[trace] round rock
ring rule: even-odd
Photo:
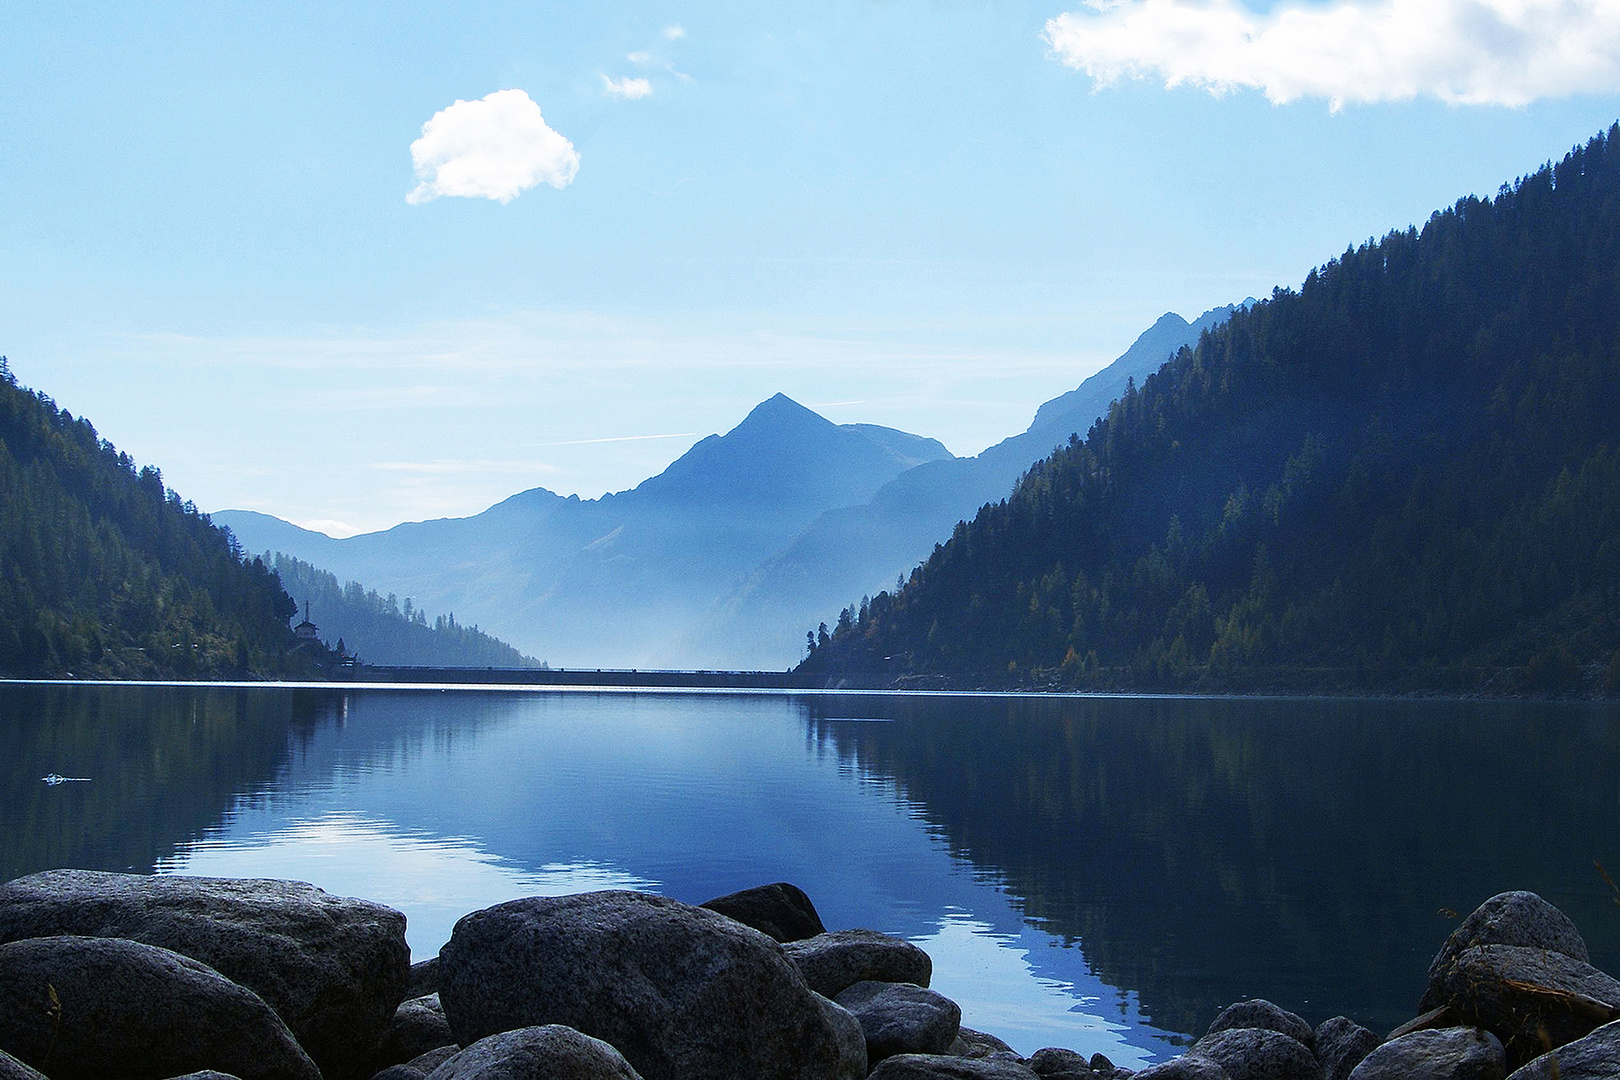
[[[1492,1031],[1506,1046],[1509,1065],[1514,1068],[1547,1051],[1583,1037],[1597,1027],[1620,1016],[1620,982],[1594,967],[1559,952],[1521,946],[1489,945],[1466,949],[1446,971],[1439,987],[1453,1013],[1466,1024]]]
[[[1314,1049],[1315,1036],[1313,1028],[1299,1016],[1265,999],[1253,999],[1228,1006],[1220,1012],[1205,1033],[1210,1034],[1225,1030],[1248,1028],[1271,1030],[1290,1036],[1309,1049]]]
[[[1414,1032],[1383,1044],[1367,1055],[1350,1074],[1350,1080],[1502,1080],[1506,1075],[1506,1054],[1502,1044],[1494,1035],[1478,1028],[1463,1027]]]
[[[860,1026],[846,1011],[810,990],[778,945],[764,935],[715,912],[649,894],[609,891],[511,901],[463,917],[441,952],[440,997],[456,1040],[464,1046],[492,1034],[523,1027],[562,1024],[611,1044],[648,1080],[679,1080],[699,1076],[716,1080],[859,1079],[867,1069]]]
[[[831,999],[853,984],[863,981],[910,983],[927,988],[931,980],[932,962],[925,951],[902,939],[868,929],[855,929],[831,932],[785,945],[786,953],[799,969],[810,988]]]
[[[998,1056],[979,1058],[918,1054],[902,1054],[883,1059],[871,1073],[868,1080],[1039,1080],[1039,1075],[1023,1063]]]
[[[0,1048],[55,1080],[92,1080],[112,1076],[138,1080],[164,1080],[207,1068],[248,1080],[321,1080],[321,1074],[276,1013],[257,995],[196,960],[165,949],[123,939],[56,936],[0,944]]]
[[[959,1033],[961,1012],[957,1003],[933,991],[913,984],[864,981],[848,987],[834,999],[859,1021],[865,1040],[869,1063],[901,1053],[946,1054]]]
[[[1231,1080],[1320,1080],[1321,1069],[1313,1054],[1298,1040],[1276,1031],[1256,1028],[1233,1028],[1207,1035],[1197,1041],[1189,1052],[1212,1060],[1220,1066]]]
[[[450,1057],[429,1074],[429,1080],[642,1080],[615,1047],[565,1026],[545,1025],[512,1030],[481,1039]]]
[[[1323,1080],[1345,1080],[1356,1065],[1383,1041],[1378,1034],[1341,1015],[1325,1021],[1315,1029],[1315,1052],[1323,1071]]]
[[[1443,1004],[1440,985],[1447,971],[1464,951],[1480,945],[1507,945],[1549,950],[1582,962],[1591,961],[1586,944],[1573,923],[1563,912],[1537,894],[1529,891],[1510,891],[1493,896],[1478,907],[1450,934],[1434,958],[1428,971],[1429,989],[1420,1003],[1418,1011],[1423,1012]]]
[[[1221,1066],[1213,1060],[1194,1054],[1186,1054],[1169,1061],[1147,1067],[1133,1074],[1132,1080],[1228,1080],[1227,1074]]]
[[[378,1043],[373,1056],[373,1067],[378,1068],[408,1062],[433,1049],[455,1042],[437,993],[401,1002],[388,1028]]]
[[[53,870],[0,884],[0,942],[57,935],[82,935],[135,940],[190,956],[258,994],[279,1014],[328,1077],[340,1078],[360,1073],[403,996],[410,962],[402,913],[368,901],[335,897],[306,883],[276,880],[134,875],[80,870]]]
[[[708,901],[700,906],[723,914],[767,934],[780,943],[805,939],[827,932],[809,896],[792,883],[779,882],[744,890]]]

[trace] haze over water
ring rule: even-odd
[[[1592,861],[1620,867],[1620,710],[1612,706],[1293,700],[1068,698],[344,688],[0,685],[1,873],[6,878],[56,866],[300,879],[405,910],[415,959],[436,954],[461,914],[511,897],[602,888],[643,888],[694,903],[747,886],[786,879],[808,890],[829,928],[868,926],[916,940],[935,958],[935,987],[963,1004],[964,1024],[1003,1036],[1022,1053],[1057,1044],[1134,1065],[1168,1055],[1230,1001],[1264,995],[1316,1022],[1338,1013],[1384,1030],[1412,1015],[1430,957],[1459,914],[1505,888],[1536,889],[1576,919],[1600,968],[1620,960],[1620,910]],[[51,773],[89,779],[52,786],[39,779]]]

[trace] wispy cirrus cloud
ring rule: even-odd
[[[409,147],[418,184],[406,197],[408,203],[419,204],[441,197],[487,198],[506,204],[523,192],[543,182],[561,190],[574,180],[580,159],[572,143],[545,123],[539,106],[521,89],[496,91],[477,101],[456,101],[423,124],[421,136]]]
[[[607,96],[620,100],[638,100],[650,96],[653,92],[649,78],[625,76],[615,80],[601,72],[604,88],[604,92]]]
[[[1453,104],[1519,107],[1544,98],[1620,91],[1620,0],[1381,0],[1332,4],[1295,4],[1261,15],[1232,0],[1083,0],[1083,8],[1061,14],[1047,22],[1043,36],[1061,63],[1086,73],[1102,88],[1125,78],[1160,77],[1167,87],[1192,86],[1218,95],[1241,89],[1258,89],[1277,105],[1305,98],[1325,98],[1336,112],[1348,103],[1374,103],[1428,96]]]

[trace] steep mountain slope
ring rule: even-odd
[[[1620,455],[1613,446],[1620,413],[1620,125],[1490,199],[1466,198],[1424,224],[1352,250],[1218,328],[1113,407],[1106,421],[1029,472],[1009,499],[986,507],[915,571],[897,595],[882,594],[806,664],[817,672],[967,673],[1022,682],[1034,668],[1074,685],[1589,691],[1620,682]]]
[[[1237,307],[1211,309],[1191,324],[1173,312],[1165,314],[1120,357],[1069,392],[1040,406],[1030,427],[971,458],[944,458],[907,470],[878,490],[869,503],[828,510],[715,606],[688,638],[693,648],[700,642],[723,643],[725,666],[772,667],[803,653],[804,626],[831,619],[851,596],[876,593],[921,561],[961,520],[971,517],[983,504],[1007,497],[1021,473],[1076,433],[1084,434],[1133,381],[1143,382],[1181,347],[1197,343],[1201,334],[1225,321]]]
[[[164,485],[160,471],[150,466],[141,468],[99,436],[91,423],[58,408],[48,397],[20,387],[0,357],[0,674],[11,676],[85,676],[126,678],[231,677],[304,672],[286,621],[296,611],[274,574],[257,559],[245,561],[230,537]]]
[[[402,609],[396,595],[381,595],[353,581],[341,584],[335,576],[300,560],[277,554],[264,560],[271,566],[296,604],[309,605],[322,639],[367,664],[440,667],[537,667],[541,664],[473,626],[460,625],[452,615],[439,614],[431,620],[407,598]]]
[[[950,457],[939,442],[869,425],[835,425],[780,394],[759,405],[730,433],[705,438],[662,473],[633,489],[594,500],[564,499],[541,488],[522,493],[474,517],[406,524],[384,532],[336,540],[234,510],[215,515],[254,549],[273,548],[378,590],[413,597],[419,607],[454,613],[548,662],[565,666],[719,666],[710,647],[672,653],[670,644],[740,576],[780,549],[810,521],[829,508],[863,502],[893,477],[922,462]]]

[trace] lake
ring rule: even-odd
[[[556,690],[437,687],[1,684],[0,705],[0,878],[56,867],[297,878],[404,910],[414,958],[434,956],[460,915],[511,897],[610,888],[647,889],[693,903],[756,884],[788,879],[808,891],[829,928],[868,926],[916,941],[935,958],[935,987],[962,1004],[964,1024],[1002,1036],[1023,1053],[1058,1044],[1134,1067],[1172,1055],[1228,1002],[1263,995],[1315,1022],[1340,1013],[1382,1031],[1412,1016],[1431,956],[1459,917],[1499,890],[1531,888],[1564,909],[1584,932],[1597,966],[1620,972],[1620,905],[1595,863],[1620,873],[1620,710],[1613,706],[1474,702]]]

